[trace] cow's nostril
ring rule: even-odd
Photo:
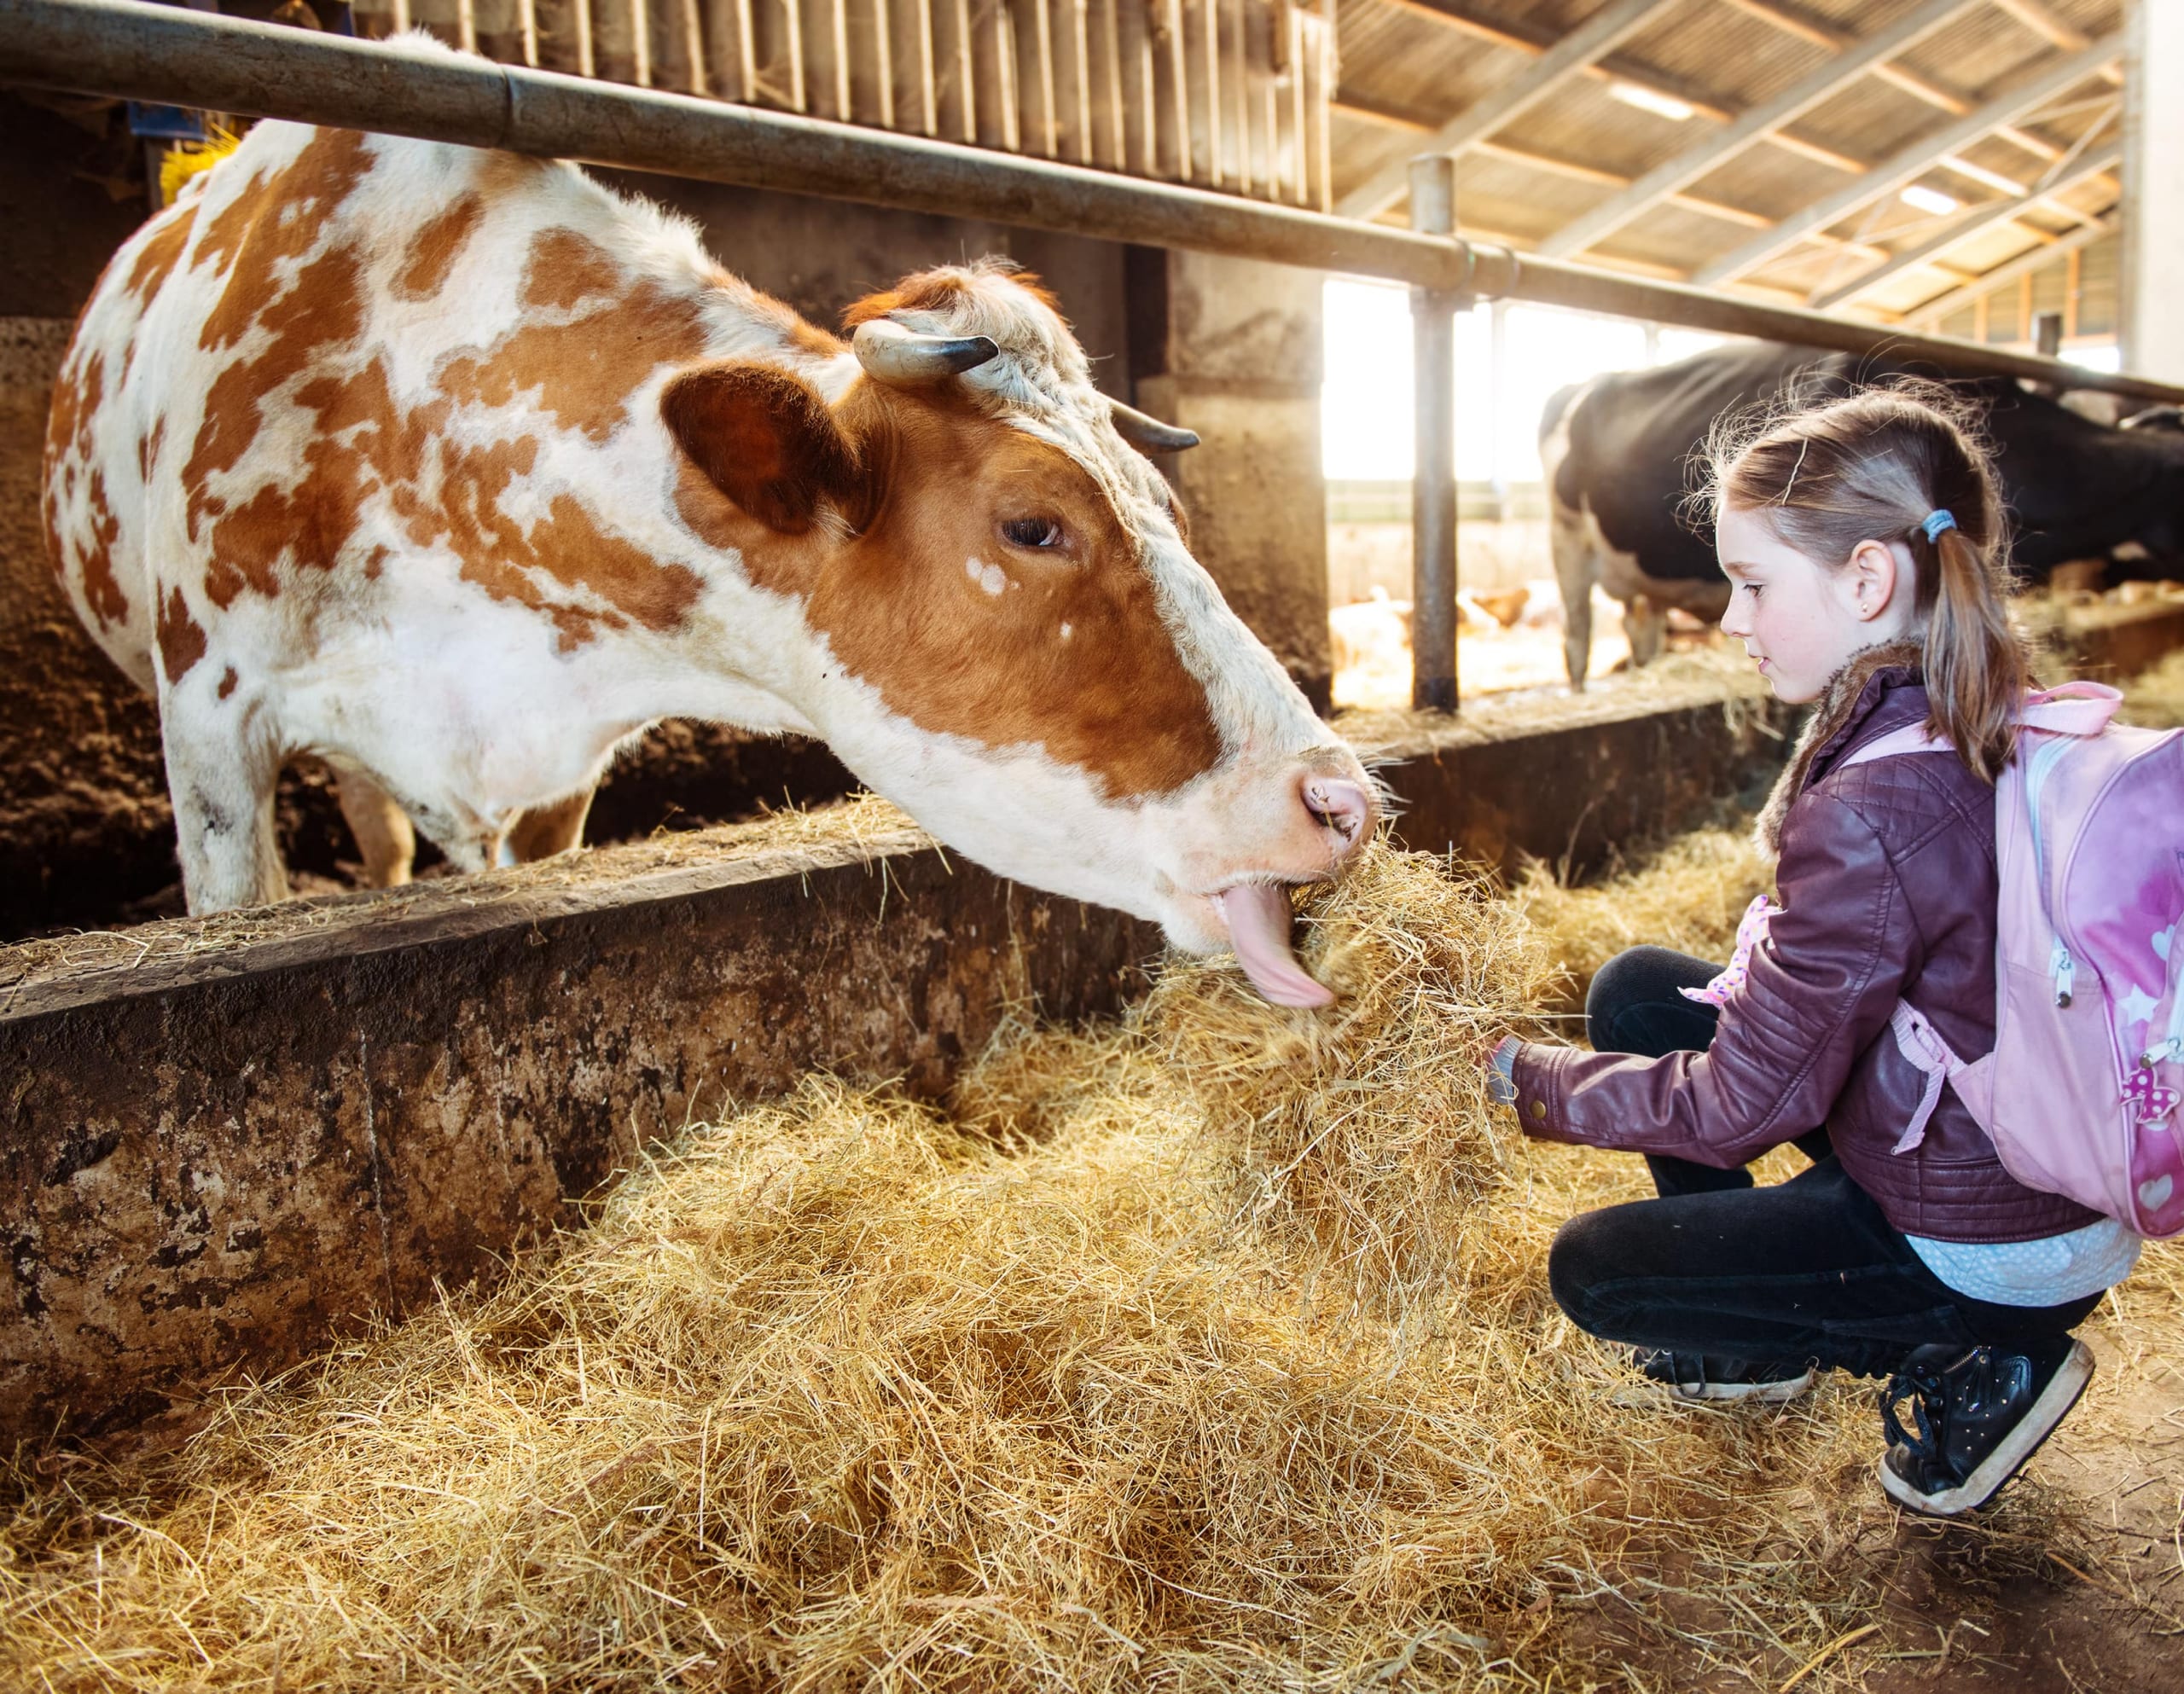
[[[1338,856],[1347,853],[1363,839],[1371,815],[1370,800],[1362,785],[1346,780],[1315,775],[1305,778],[1302,790],[1304,803],[1316,821],[1339,837]]]

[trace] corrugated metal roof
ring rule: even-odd
[[[1490,152],[1468,154],[1458,165],[1461,222],[1536,246],[1616,198],[1629,181],[1718,136],[1723,122],[1800,82],[1853,44],[1907,15],[1925,0],[1676,0],[1599,65],[1567,77],[1492,135]],[[2033,28],[2004,6],[1971,0],[1962,14],[1890,61],[1896,73],[1858,75],[1787,128],[1785,146],[1763,141],[1720,160],[1676,198],[1651,202],[1580,256],[1687,276],[1748,246],[1771,224],[1828,200],[1857,181],[1855,166],[1877,164],[1949,132],[1981,107],[2047,71],[2084,39],[2098,39],[2122,27],[2123,0],[2042,0],[2057,32]],[[1429,131],[1536,70],[1542,52],[1614,0],[1337,0],[1341,102],[1398,115],[1426,128],[1400,128],[1337,108],[1334,132],[1336,195],[1420,148]],[[2093,145],[2112,140],[2111,85],[2088,80],[2059,111],[2021,122],[2030,147],[1993,134],[1963,143],[1954,156],[1965,168],[1934,165],[1918,181],[1971,208],[2001,200],[2009,182],[2031,187],[2097,124],[2111,126]],[[1926,243],[1948,223],[1902,202],[1892,189],[1839,218],[1823,239],[1798,242],[1729,285],[1800,294],[1840,287],[1888,255]],[[1964,275],[2007,263],[2038,239],[2026,229],[2064,233],[2070,219],[2035,207],[2021,221],[1995,223],[1936,255],[1945,267],[1909,266],[1841,307],[1894,316],[1957,288]],[[1703,110],[1681,119],[1629,105],[1610,92],[1618,81],[1684,96]],[[2108,211],[2116,198],[2112,179],[2086,183],[2063,197],[2087,214]]]

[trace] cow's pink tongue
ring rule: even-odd
[[[1242,885],[1228,890],[1217,897],[1228,925],[1234,951],[1248,978],[1269,1001],[1287,1007],[1316,1007],[1331,1004],[1334,997],[1330,990],[1307,974],[1292,956],[1289,938],[1292,916],[1286,890],[1275,885]]]

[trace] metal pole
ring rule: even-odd
[[[1470,303],[1453,289],[1414,287],[1414,466],[1413,495],[1413,705],[1417,710],[1454,712],[1458,702],[1455,593],[1457,578],[1457,494],[1455,455],[1455,320],[1457,310]],[[1409,165],[1409,200],[1413,229],[1419,234],[1448,237],[1455,229],[1455,160],[1445,153],[1415,157]]]
[[[2184,404],[2184,386],[2102,373],[1996,348],[1636,278],[1229,195],[700,98],[468,58],[415,55],[392,46],[130,0],[0,0],[0,82],[182,105],[247,116],[312,122],[676,176],[1379,277],[1483,298],[1519,299],[1839,351]]]

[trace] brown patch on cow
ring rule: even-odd
[[[601,631],[624,629],[631,620],[659,632],[678,628],[702,590],[700,577],[681,565],[663,565],[630,542],[602,527],[590,509],[567,493],[555,496],[543,519],[527,530],[506,513],[500,499],[517,477],[531,473],[538,444],[526,438],[470,448],[442,443],[440,501],[435,509],[414,508],[407,522],[410,538],[421,546],[444,542],[460,560],[459,574],[495,599],[521,605],[549,618],[558,630],[558,647],[567,653]],[[572,602],[549,591],[553,583],[595,595],[611,608],[604,611]]]
[[[156,637],[164,675],[171,687],[178,683],[205,654],[208,644],[206,634],[191,614],[181,589],[176,586],[156,606]]]
[[[203,421],[183,473],[188,534],[197,540],[206,518],[225,513],[228,503],[207,486],[211,477],[235,469],[258,433],[267,401],[322,357],[355,341],[363,325],[363,267],[353,247],[339,246],[288,274],[321,238],[328,222],[371,168],[372,157],[363,136],[351,131],[320,131],[293,163],[260,185],[253,183],[212,222],[199,247],[200,262],[215,249],[228,271],[227,285],[201,328],[199,345],[209,351],[234,347],[257,328],[269,338],[255,357],[234,360],[216,376],[207,393]],[[267,595],[278,592],[270,567],[257,571],[217,559],[206,589],[224,608],[246,580]],[[261,560],[266,549],[262,543],[249,551]]]
[[[398,298],[421,301],[436,296],[444,285],[457,256],[482,216],[485,206],[480,195],[472,192],[461,197],[445,211],[423,226],[414,236],[406,251],[402,268],[392,284],[392,291]]]
[[[127,618],[129,604],[113,570],[113,550],[119,534],[119,523],[108,502],[102,472],[94,467],[90,474],[85,497],[90,517],[90,534],[78,556],[85,603],[104,628]]]
[[[280,592],[279,566],[285,557],[293,567],[331,571],[358,525],[365,502],[379,490],[392,490],[398,511],[406,501],[415,510],[415,486],[425,466],[430,444],[446,420],[444,402],[404,412],[396,407],[383,364],[375,360],[352,375],[314,377],[296,386],[293,402],[316,419],[302,450],[303,474],[290,486],[267,484],[239,506],[206,502],[218,515],[210,531],[211,559],[205,582],[207,597],[224,610],[246,589],[270,597]]]
[[[279,266],[299,260],[317,245],[329,221],[372,167],[373,156],[363,135],[351,131],[321,130],[292,163],[259,186],[253,182],[209,224],[194,264],[210,261],[229,275],[226,287],[202,326],[199,345],[209,351],[240,343],[262,314],[304,287],[301,276],[285,298]]]
[[[163,284],[186,247],[194,226],[197,209],[195,204],[181,209],[177,215],[171,212],[142,244],[125,285],[127,291],[147,303]]]
[[[73,356],[64,364],[56,382],[49,413],[44,452],[41,508],[50,567],[57,579],[66,580],[70,557],[61,530],[60,508],[75,492],[89,455],[92,422],[102,394],[103,357],[95,350],[78,365]]]
[[[138,439],[137,455],[140,479],[148,486],[162,447],[166,419],[163,415],[154,425],[149,432]]]
[[[647,281],[592,312],[567,322],[526,324],[484,351],[450,359],[436,378],[440,391],[458,403],[500,408],[526,394],[561,426],[578,431],[595,443],[604,443],[628,417],[628,400],[661,363],[693,362],[705,351],[705,334],[697,301]]]
[[[210,491],[211,477],[234,469],[258,433],[264,404],[276,392],[306,371],[321,351],[343,348],[356,339],[363,326],[362,267],[352,248],[340,247],[309,264],[297,276],[294,286],[256,318],[273,338],[258,357],[232,362],[212,383],[200,428],[183,473],[189,534],[197,540],[205,518],[227,511],[226,501]],[[277,592],[270,580],[256,584],[263,593]],[[215,602],[224,607],[228,601],[213,590]]]
[[[1037,744],[1054,760],[1086,770],[1112,800],[1171,792],[1214,766],[1223,749],[1204,688],[1184,664],[1136,542],[1092,477],[1057,448],[994,422],[939,390],[911,396],[861,381],[834,411],[836,421],[880,486],[870,526],[845,539],[824,524],[784,535],[737,505],[691,461],[680,473],[677,508],[695,534],[716,546],[739,549],[753,584],[804,599],[806,620],[852,674],[874,685],[892,710],[931,732],[959,735],[990,746]],[[999,526],[1014,517],[1057,520],[1072,538],[1066,552],[1045,554],[1010,548]],[[967,568],[970,560],[1001,568],[1009,586],[990,595]]]
[[[961,270],[934,270],[906,276],[895,288],[869,295],[850,305],[844,315],[845,329],[853,332],[861,324],[905,310],[947,312],[973,290],[974,278]],[[1011,282],[1060,316],[1060,302],[1036,275],[1026,270],[1003,273]]]
[[[225,668],[216,691],[217,699],[225,700],[232,695],[239,682],[238,673],[231,664]]]
[[[605,248],[576,232],[561,227],[543,230],[533,240],[524,276],[520,300],[526,307],[543,310],[568,310],[590,297],[619,293],[623,285],[622,271]]]

